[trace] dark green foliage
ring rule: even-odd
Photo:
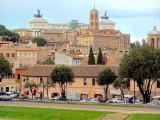
[[[55,64],[53,60],[51,58],[47,58],[43,63],[45,65],[54,65]]]
[[[130,43],[132,49],[133,48],[136,46],[136,42],[132,42],[134,43]]]
[[[124,90],[129,90],[130,86],[130,79],[124,79],[122,80],[118,78],[114,81],[113,86],[115,87],[113,88],[120,89],[123,100],[124,98]]]
[[[47,42],[47,40],[42,37],[35,37],[32,41],[32,42],[36,42],[37,44],[37,46],[45,46],[45,45]]]
[[[2,36],[2,40],[5,41],[10,41],[12,36],[12,32],[6,29],[5,30],[1,30],[0,32],[0,36]]]
[[[5,26],[0,24],[0,31],[5,30],[6,30],[6,27]]]
[[[99,48],[99,51],[97,61],[97,65],[105,64],[103,62],[103,58],[101,48]]]
[[[7,61],[3,56],[0,55],[0,75],[12,75],[12,71],[9,61],[8,63],[8,59]]]
[[[11,38],[12,43],[13,42],[17,42],[19,40],[20,36],[18,33],[14,33],[13,31]]]
[[[88,59],[88,65],[95,65],[95,60],[92,48],[92,45],[90,48],[90,51]]]
[[[141,95],[142,94],[144,102],[145,104],[150,98],[150,96],[152,88],[153,83],[159,78],[160,78],[160,49],[156,49],[154,46],[150,46],[143,40],[141,45],[137,42],[135,47],[134,48],[130,50],[129,55],[125,54],[120,64],[118,72],[121,79],[125,78],[129,78],[137,82]]]
[[[114,71],[113,72],[110,68],[106,68],[106,69],[102,71],[98,74],[97,81],[98,85],[105,87],[104,88],[105,98],[107,98],[107,93],[109,85],[111,84],[116,80],[117,76]]]
[[[15,42],[19,40],[20,36],[18,33],[14,33],[13,31],[13,33],[9,30],[5,28],[5,26],[0,24],[0,36],[2,36],[2,41],[10,41]]]
[[[74,74],[71,68],[67,66],[62,65],[60,66],[55,66],[55,67],[52,71],[51,75],[50,76],[53,82],[54,83],[58,83],[60,87],[62,99],[65,100],[65,93],[67,85],[69,82],[74,82]]]

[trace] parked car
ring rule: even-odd
[[[141,100],[137,99],[136,101],[135,99],[135,104],[143,104],[143,102]]]
[[[56,96],[50,99],[52,101],[56,101],[61,99],[61,97],[60,96]]]
[[[98,101],[96,99],[92,99],[87,102],[91,103],[98,103]]]
[[[160,101],[156,100],[149,102],[146,104],[151,105],[159,105],[160,103]]]
[[[18,93],[15,91],[10,91],[5,93],[8,94],[8,95]]]
[[[128,98],[125,98],[124,101],[125,103],[129,103],[132,104],[133,103],[132,99]]]
[[[6,92],[0,92],[0,95],[6,95]]]
[[[28,96],[27,96],[23,94],[22,93],[19,97],[19,99],[28,99]]]
[[[112,98],[111,101],[111,103],[121,103],[122,101],[118,98]]]
[[[104,98],[101,98],[100,102],[105,102],[109,99]]]
[[[9,95],[13,98],[18,98],[19,94],[17,93],[12,93]]]

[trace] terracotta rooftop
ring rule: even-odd
[[[22,66],[17,68],[15,69],[17,70],[27,70],[33,66]]]
[[[109,67],[116,72],[117,72],[118,66],[114,66],[98,65],[87,65],[85,66],[70,66],[72,69],[75,75],[75,77],[97,77],[99,72],[100,72],[106,68]],[[33,66],[24,73],[23,76],[30,76],[41,77],[46,76],[46,77],[50,76],[50,74],[54,68],[56,66],[52,65],[35,65],[37,66]]]

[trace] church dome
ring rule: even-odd
[[[28,22],[31,23],[48,23],[48,21],[42,18],[35,18],[30,21]]]
[[[149,31],[148,34],[153,35],[159,34],[160,36],[160,31],[157,31],[156,26],[154,26],[152,31]]]

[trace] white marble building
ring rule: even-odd
[[[102,19],[99,21],[99,29],[115,29],[115,25],[116,23],[109,19],[109,17],[107,15],[107,10],[104,15],[104,16],[99,17]]]
[[[58,30],[62,30],[67,31],[65,30],[70,30],[71,26],[70,28],[70,23],[49,23],[48,20],[47,20],[43,18],[42,19],[42,14],[40,14],[40,10],[38,10],[38,14],[34,14],[34,18],[33,19],[29,21],[29,30],[33,31],[33,35],[36,36],[40,35],[40,31],[43,30],[47,29],[48,31],[49,29],[52,30],[54,29],[55,31],[56,29]],[[106,14],[108,12],[105,12],[104,16],[99,17],[102,19],[99,22],[99,29],[115,29],[115,24],[117,24],[108,18]],[[89,25],[84,23],[78,23],[78,27],[80,27],[82,29],[88,29],[89,27]]]

